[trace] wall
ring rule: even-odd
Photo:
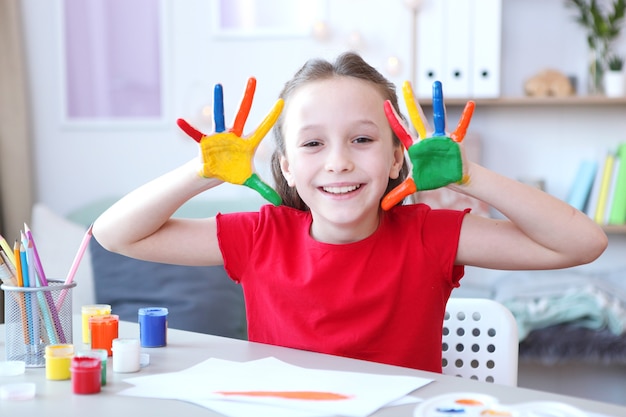
[[[195,156],[196,144],[178,130],[174,121],[179,117],[187,118],[203,130],[211,130],[210,121],[197,118],[199,104],[211,102],[213,83],[220,82],[224,85],[227,122],[231,121],[247,78],[252,75],[258,78],[257,94],[247,126],[253,128],[273,103],[283,83],[310,57],[332,57],[348,47],[345,39],[354,29],[363,32],[365,45],[361,52],[367,60],[384,71],[386,58],[391,55],[401,56],[404,65],[400,75],[389,78],[398,84],[409,77],[410,15],[402,0],[329,0],[329,22],[333,36],[323,44],[312,38],[223,40],[212,37],[210,0],[165,1],[166,69],[168,103],[164,126],[150,129],[101,126],[91,128],[66,126],[61,123],[59,106],[62,101],[60,39],[61,33],[60,0],[24,0],[22,4],[31,92],[36,190],[37,199],[63,215],[99,197],[122,194]],[[544,178],[548,191],[561,198],[565,197],[580,159],[595,152],[601,143],[611,147],[625,138],[626,124],[622,107],[478,107],[470,129],[482,136],[485,166],[513,178]],[[502,92],[506,96],[522,96],[523,81],[543,68],[552,67],[577,77],[581,86],[585,80],[586,51],[584,34],[561,1],[523,0],[503,0]],[[252,192],[241,187],[223,185],[207,197],[240,197]],[[621,262],[615,251],[610,250],[595,266],[599,268],[613,267]],[[623,247],[624,237],[612,238],[610,249]],[[270,146],[265,145],[258,152],[265,163]],[[458,116],[458,110],[450,109],[449,117],[453,122]],[[618,50],[626,52],[626,42],[620,40]],[[262,176],[268,178],[269,172],[259,167]],[[494,273],[479,272],[487,277]]]

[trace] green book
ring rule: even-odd
[[[615,187],[615,191],[609,213],[608,224],[618,225],[626,223],[626,163],[620,163],[617,174]],[[617,151],[617,156],[622,162],[626,162],[626,142],[620,144]]]

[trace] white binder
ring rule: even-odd
[[[476,98],[496,98],[500,96],[501,82],[501,42],[502,0],[473,0],[472,14],[470,18],[473,23],[472,36],[473,46],[472,67],[472,96]]]
[[[413,86],[414,94],[419,98],[424,99],[428,99],[432,98],[432,85],[434,81],[439,80],[443,82],[443,58],[445,53],[444,49],[443,38],[445,24],[444,13],[444,6],[442,0],[424,0],[418,9],[417,24],[417,56],[415,82],[418,85]],[[444,95],[446,90],[445,82],[444,84]]]
[[[443,76],[441,80],[443,85],[444,98],[465,98],[470,97],[471,93],[472,68],[471,64],[472,50],[474,43],[472,39],[472,13],[474,0],[439,0],[444,4],[445,27],[443,34],[444,41]],[[478,4],[483,0],[477,0]]]

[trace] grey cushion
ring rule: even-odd
[[[230,279],[221,266],[207,267],[191,267],[150,262],[138,260],[107,251],[94,239],[90,240],[89,248],[93,270],[96,302],[111,305],[113,314],[119,315],[121,320],[138,322],[138,309],[144,307],[168,307],[168,326],[172,328],[236,338],[246,338],[245,309],[241,287]]]

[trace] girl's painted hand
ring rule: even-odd
[[[281,113],[284,103],[282,99],[278,100],[269,113],[254,132],[246,138],[242,137],[244,126],[250,111],[256,86],[256,78],[250,78],[232,128],[226,130],[224,118],[223,90],[220,84],[216,85],[214,91],[214,114],[215,132],[211,135],[206,135],[194,128],[182,119],[178,119],[177,124],[188,135],[200,144],[202,164],[199,174],[206,178],[216,178],[229,183],[248,186],[258,192],[267,200],[275,205],[280,205],[282,201],[279,195],[255,173],[253,163],[254,155],[259,144],[272,127]]]
[[[383,198],[382,209],[388,210],[400,202],[407,196],[417,191],[431,190],[446,186],[453,183],[466,183],[469,179],[464,161],[464,153],[460,144],[464,138],[473,113],[475,105],[472,100],[467,103],[455,131],[449,137],[445,130],[445,109],[441,82],[437,81],[433,84],[433,113],[434,131],[430,136],[426,135],[428,126],[423,122],[421,109],[415,100],[410,83],[406,81],[403,86],[403,94],[411,121],[418,135],[418,139],[414,137],[398,115],[389,101],[385,102],[385,113],[392,129],[407,149],[412,166],[412,175]]]

